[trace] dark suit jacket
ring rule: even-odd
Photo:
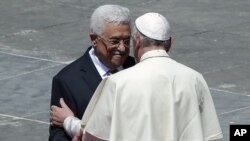
[[[102,79],[94,65],[89,55],[89,51],[91,48],[90,46],[83,56],[68,65],[59,72],[53,79],[52,86],[51,105],[59,105],[59,99],[62,98],[64,99],[66,103],[73,112],[75,116],[81,119],[86,108],[95,90]],[[69,141],[71,140],[63,128],[54,127],[50,126],[50,132],[49,141]],[[122,67],[127,68],[135,64],[133,57],[128,57]]]

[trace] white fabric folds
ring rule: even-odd
[[[64,121],[63,126],[65,130],[70,137],[73,137],[79,133],[81,128],[81,120],[73,116],[69,116],[71,117],[67,117]]]

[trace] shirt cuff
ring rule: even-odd
[[[63,126],[66,132],[69,136],[73,138],[73,137],[79,133],[81,128],[81,120],[73,116],[71,116],[67,117],[64,121]]]

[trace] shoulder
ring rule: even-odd
[[[201,73],[194,69],[188,66],[178,62],[172,59],[169,59],[166,63],[165,61],[166,67],[165,65],[165,70],[167,74],[168,78],[172,79],[174,82],[178,82],[178,84],[180,83],[185,84],[192,85],[198,82],[196,81],[204,78],[203,77]]]
[[[80,61],[82,57],[81,57],[76,60],[67,65],[59,71],[55,77],[60,78],[64,76],[66,76],[72,74],[77,70],[80,69]]]
[[[194,69],[181,63],[175,61],[176,63],[176,71],[181,74],[188,76],[195,76],[200,77],[201,75],[201,73]]]
[[[82,56],[81,56],[77,59],[72,62],[64,67],[64,68],[60,70],[56,76],[57,77],[59,77],[67,75],[74,73],[75,73],[80,70],[83,65],[85,65],[90,64],[88,63],[92,61],[91,60],[89,54],[90,53],[88,53],[91,48],[92,47],[89,47]]]
[[[81,69],[84,67],[82,66],[89,67],[85,65],[88,65],[90,61],[91,62],[88,52],[86,51],[83,55],[69,64],[67,65],[58,72],[54,77],[54,79],[65,80],[70,80],[74,78],[74,77],[78,77],[80,75],[81,71]]]

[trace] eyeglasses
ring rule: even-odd
[[[106,39],[103,37],[97,34],[96,33],[97,37],[98,37],[104,41],[104,43],[105,41],[108,46],[119,47],[119,46],[121,43],[122,40],[123,42],[124,47],[125,47],[129,48],[130,44],[130,38],[124,39]]]

